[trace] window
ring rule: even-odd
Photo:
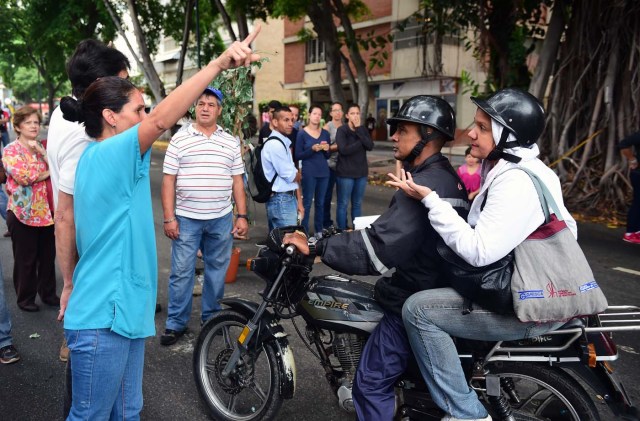
[[[417,18],[413,16],[404,21],[398,22],[394,32],[394,49],[398,50],[400,49],[411,48],[426,44],[424,43],[431,44],[434,42],[434,37],[430,33],[426,38],[424,33],[425,27],[425,22],[424,18]],[[443,38],[442,43],[446,45],[459,45],[459,40],[456,36],[444,35]]]
[[[325,44],[316,38],[306,42],[306,59],[305,63],[308,64],[317,63],[321,63],[325,62]]]

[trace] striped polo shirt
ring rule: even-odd
[[[201,220],[214,219],[225,215],[232,211],[232,176],[243,174],[244,170],[241,154],[240,142],[218,125],[216,130],[211,136],[207,136],[196,129],[194,124],[190,124],[185,130],[181,130],[172,137],[166,152],[163,168],[163,173],[177,176],[176,187],[176,214],[185,217]]]

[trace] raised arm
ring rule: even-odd
[[[243,65],[248,66],[259,59],[259,55],[253,53],[250,46],[260,31],[260,26],[257,26],[251,34],[242,42],[236,41],[223,53],[201,70],[173,91],[143,120],[138,129],[138,134],[141,153],[145,153],[163,132],[172,127],[186,112],[202,93],[212,80],[225,70],[235,68]]]

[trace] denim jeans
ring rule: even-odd
[[[270,229],[293,225],[297,225],[297,200],[296,196],[289,193],[276,193],[266,202],[267,215]]]
[[[335,171],[330,169],[330,174],[326,191],[324,204],[323,223],[323,228],[328,228],[335,224],[331,217],[331,205],[333,197],[334,188],[336,183],[336,175]]]
[[[4,288],[4,281],[1,264],[0,267],[0,348],[7,346],[12,344],[11,329],[11,322],[9,312],[6,304]]]
[[[230,260],[233,241],[232,230],[233,214],[229,213],[219,218],[207,220],[198,220],[176,215],[179,226],[180,237],[172,242],[172,249],[171,274],[169,280],[169,291],[168,314],[166,325],[166,329],[180,331],[185,329],[191,316],[195,267],[198,248],[202,248],[204,267],[204,282],[202,294],[202,308],[201,321],[205,322],[221,309],[219,301],[224,296],[224,281]]]
[[[629,209],[627,223],[626,232],[631,233],[640,231],[640,169],[630,171],[630,179],[633,191],[632,203]]]
[[[515,340],[538,336],[563,326],[563,322],[541,323],[522,323],[513,315],[499,315],[475,306],[471,314],[463,315],[464,299],[457,292],[450,288],[441,288],[422,291],[411,296],[403,305],[403,319],[412,349],[424,378],[435,403],[448,414],[458,419],[473,419],[487,417],[487,411],[478,398],[476,392],[470,388],[464,375],[452,336],[468,339],[492,341],[505,340]]]
[[[357,419],[361,421],[376,420],[392,420],[394,416],[396,403],[395,398],[395,383],[399,376],[404,373],[410,358],[412,358],[411,349],[401,316],[390,313],[386,313],[368,339],[362,353],[353,385],[353,401],[357,415]]]
[[[130,339],[106,329],[64,330],[71,357],[72,387],[72,405],[67,421],[84,420],[140,420],[139,414],[143,406],[142,386],[144,359],[144,339]]]
[[[315,203],[314,210],[314,232],[321,232],[323,227],[324,211],[324,203],[329,177],[320,177],[302,176],[303,204],[305,211],[302,224],[306,231],[310,234],[309,223],[312,201]]]
[[[338,176],[336,180],[337,188],[337,208],[336,217],[339,230],[340,229],[345,229],[353,225],[353,220],[357,217],[361,216],[361,205],[367,183],[367,178],[366,176],[358,178],[340,177]],[[351,201],[351,220],[349,224],[347,222],[347,210],[350,199]]]

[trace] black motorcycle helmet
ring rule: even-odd
[[[491,159],[503,158],[513,162],[519,162],[519,158],[504,152],[504,149],[519,147],[529,147],[536,143],[545,128],[545,115],[543,106],[537,98],[527,92],[512,88],[504,88],[485,100],[475,97],[471,97],[472,102],[485,112],[493,119],[505,127],[501,138],[492,154],[486,158]],[[511,132],[517,140],[514,142],[505,142]]]
[[[390,134],[393,135],[396,130],[398,122],[404,121],[420,125],[421,140],[414,148],[407,158],[407,161],[411,162],[419,155],[426,144],[429,141],[438,136],[444,136],[448,141],[454,138],[456,125],[454,111],[448,102],[438,97],[426,95],[419,95],[411,98],[405,102],[395,116],[386,121],[390,126]],[[427,134],[427,126],[436,130],[431,134]]]

